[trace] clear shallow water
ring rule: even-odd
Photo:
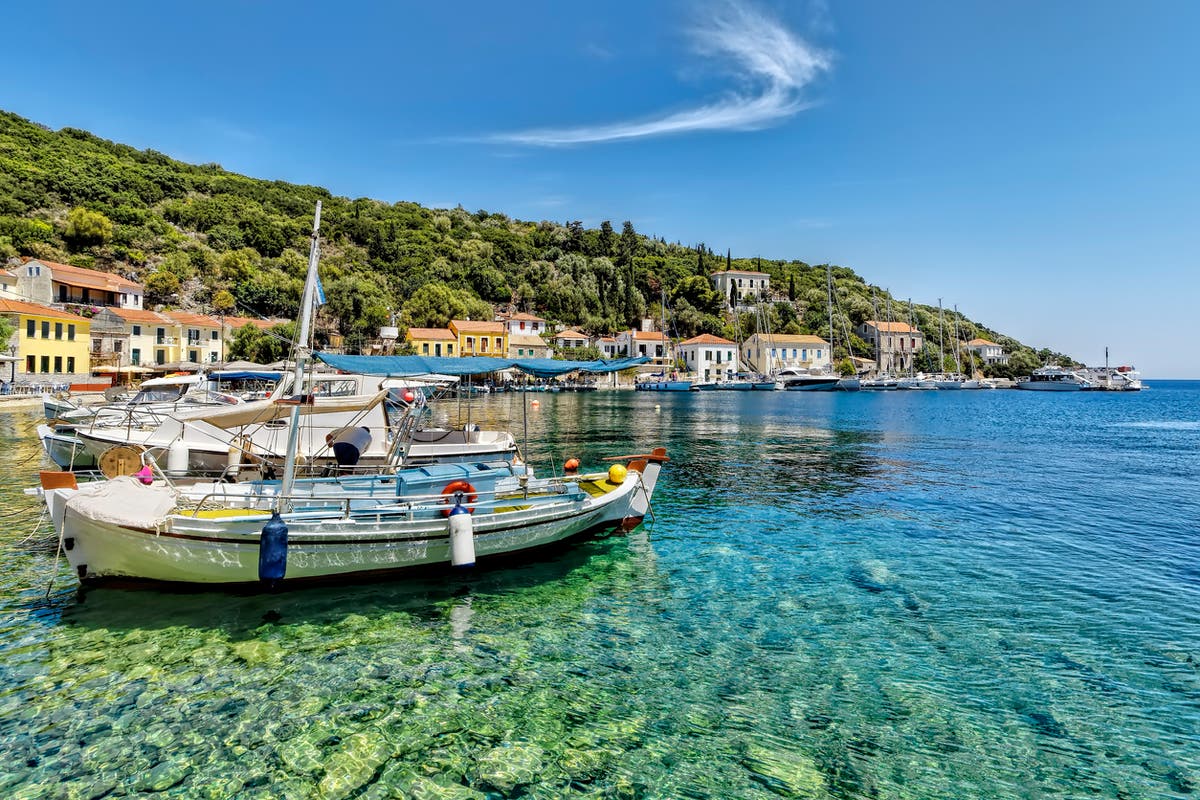
[[[0,412],[0,463],[6,512],[0,601],[0,796],[9,797],[708,797],[1182,797],[1200,788],[1200,384],[1159,382],[1141,395],[1048,395],[1014,392],[856,394],[542,395],[528,414],[530,451],[585,457],[666,443],[673,457],[655,497],[656,521],[629,535],[589,540],[526,567],[261,596],[96,590],[79,597],[63,564],[47,601],[54,551],[22,541],[37,523],[37,509],[18,491],[38,465],[33,412]],[[473,402],[472,419],[522,429],[519,395]],[[456,420],[468,407],[451,402],[441,411]]]

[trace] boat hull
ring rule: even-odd
[[[784,382],[783,387],[785,391],[835,391],[838,387],[839,378],[835,377],[824,378],[810,377],[804,378],[793,378]]]
[[[674,392],[684,392],[691,391],[693,387],[691,381],[645,381],[640,382],[635,385],[636,390],[641,391]]]

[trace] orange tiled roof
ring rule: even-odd
[[[163,314],[172,321],[183,326],[198,327],[221,328],[221,323],[218,319],[205,315],[181,311],[164,311]]]
[[[511,320],[518,320],[543,322],[547,321],[542,318],[527,313],[522,312],[510,315],[507,319]]]
[[[27,315],[34,315],[58,319],[66,319],[75,322],[88,323],[87,319],[79,316],[38,304],[4,298],[0,298],[0,313],[13,313]]]
[[[27,258],[23,264],[34,262],[50,268],[52,280],[73,286],[104,289],[110,291],[127,291],[134,290],[141,292],[142,286],[117,274],[67,265],[36,258]]]
[[[479,333],[490,333],[501,334],[506,331],[506,327],[502,322],[494,321],[484,321],[452,320],[450,324],[453,330],[460,332]]]
[[[732,341],[710,334],[705,333],[694,337],[681,343],[681,346],[694,345],[736,345]]]
[[[633,339],[636,340],[659,341],[665,341],[666,337],[662,332],[654,331],[642,331],[638,330],[633,332]]]
[[[991,346],[996,347],[1001,346],[996,343],[982,338],[977,338],[970,340],[967,344],[970,346]]]
[[[769,274],[764,272],[743,270],[725,270],[712,273],[713,276],[720,275],[737,275],[769,277]]]
[[[864,323],[864,325],[873,326],[878,332],[897,333],[921,333],[906,322],[888,322],[869,320]]]
[[[406,339],[417,340],[444,340],[455,341],[456,337],[453,332],[448,329],[442,328],[420,328],[414,327],[407,330]]]
[[[818,336],[805,334],[794,335],[784,334],[764,334],[759,333],[752,335],[752,339],[757,338],[766,343],[767,346],[786,345],[819,345],[828,346],[828,342]]]
[[[131,309],[115,307],[104,309],[128,322],[163,324],[172,324],[172,320],[164,315],[153,311],[142,309]]]
[[[556,339],[566,338],[573,339],[582,339],[586,340],[588,339],[587,335],[573,329],[569,329],[558,333],[553,337]]]

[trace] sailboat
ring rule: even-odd
[[[678,374],[675,368],[676,364],[673,347],[668,332],[665,309],[665,289],[664,287],[661,301],[662,325],[662,332],[665,353],[670,369],[664,366],[661,378],[657,380],[652,377],[646,380],[640,380],[635,383],[635,390],[642,391],[686,392],[693,390],[693,381],[686,379],[679,379]]]
[[[69,473],[44,473],[42,491],[63,551],[81,582],[162,582],[214,586],[342,580],[435,565],[473,566],[477,559],[528,551],[598,529],[633,529],[649,511],[651,497],[667,455],[664,447],[631,456],[614,456],[607,470],[540,480],[513,463],[459,463],[336,478],[297,478],[302,409],[312,398],[301,395],[282,401],[291,411],[282,480],[177,485],[150,460],[137,473],[75,487]],[[316,297],[321,202],[317,203],[298,331],[294,385],[304,386],[304,372],[314,355],[308,346]],[[341,357],[345,359],[380,358],[375,374],[394,374],[391,357]],[[646,361],[637,358],[617,360],[612,368],[626,368]],[[480,373],[494,367],[490,359],[478,359]],[[334,357],[320,356],[336,366]]]

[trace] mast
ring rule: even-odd
[[[891,331],[891,321],[892,323],[890,300],[891,302],[890,289],[885,303],[886,307],[886,320],[888,327],[889,339],[889,363],[887,373],[894,376],[895,371],[895,350],[894,346],[895,342],[894,332]]]
[[[883,337],[879,327],[880,323],[878,312],[876,294],[872,287],[872,315],[876,330],[876,360],[877,374],[882,368],[882,349]]]
[[[312,231],[308,266],[302,299],[295,351],[295,366],[293,392],[299,396],[299,401],[292,411],[280,495],[280,506],[290,505],[288,498],[294,484],[296,458],[300,429],[301,405],[304,401],[304,373],[311,354],[309,340],[318,279],[319,243],[319,228],[322,203],[317,200]]]
[[[942,298],[939,297],[939,352],[938,373],[941,374],[944,372],[944,345],[943,336],[944,320],[942,306]]]
[[[957,323],[958,317],[957,305],[954,305],[954,312],[953,326],[954,334],[954,358],[956,366],[956,373],[962,375],[962,364],[960,358],[960,337]]]
[[[827,295],[828,319],[830,338],[829,346],[830,348],[829,356],[830,372],[834,372],[833,363],[834,353],[833,306],[831,266],[827,264]]]

